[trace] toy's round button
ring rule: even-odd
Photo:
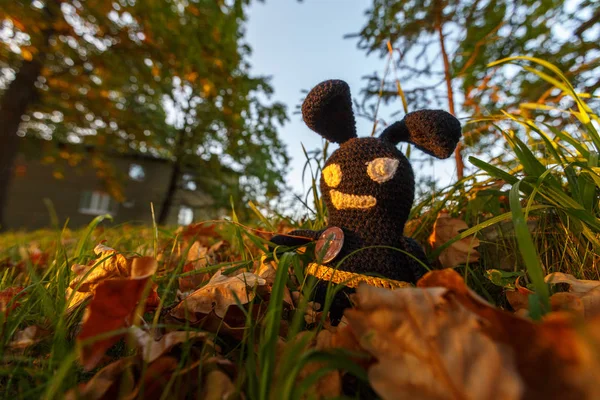
[[[332,261],[340,252],[343,246],[344,240],[344,234],[341,228],[335,227],[330,227],[322,233],[316,243],[315,250],[315,256],[318,262],[325,263]]]

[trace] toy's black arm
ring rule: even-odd
[[[277,245],[288,246],[297,246],[306,244],[317,239],[321,233],[320,231],[304,230],[295,230],[283,235],[277,235],[271,238],[271,242]]]
[[[411,238],[404,237],[405,244],[406,246],[406,250],[413,255],[420,261],[428,267],[430,267],[428,260],[422,248],[418,242]],[[417,282],[428,270],[420,263],[413,259],[411,259],[409,263],[410,270],[413,274],[414,278],[414,282]]]

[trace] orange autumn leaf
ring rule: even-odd
[[[89,291],[92,286],[106,279],[116,277],[125,277],[130,275],[131,267],[131,260],[129,260],[115,250],[103,244],[100,244],[95,247],[94,251],[98,258],[86,266],[76,265],[72,266],[72,271],[76,273],[76,277],[70,282],[69,287],[72,289],[79,285],[78,291]]]
[[[439,258],[441,265],[445,268],[453,268],[459,265],[467,263],[477,262],[480,256],[479,252],[474,249],[480,245],[479,239],[473,236],[470,236],[455,242],[440,253]],[[433,231],[428,239],[429,244],[435,249],[441,246],[458,235],[464,230],[469,228],[465,221],[455,218],[451,218],[447,212],[440,212],[434,224]]]
[[[133,367],[140,363],[134,357],[128,357],[116,361],[104,367],[93,376],[88,382],[79,384],[79,386],[68,391],[65,395],[65,400],[71,400],[86,399],[90,400],[109,399],[115,399],[120,393],[120,387],[133,387],[134,384],[132,375],[123,373],[128,369]]]
[[[72,310],[92,296],[98,284],[107,279],[122,277],[129,277],[131,274],[131,264],[133,259],[128,259],[114,249],[102,244],[100,244],[95,247],[94,251],[99,257],[86,265],[74,265],[70,268],[76,275],[71,281],[67,290],[66,296],[68,300],[70,299],[68,311]]]
[[[176,234],[180,235],[184,240],[188,240],[193,239],[197,240],[203,245],[208,245],[209,241],[207,239],[213,238],[217,238],[219,235],[216,229],[216,224],[209,224],[202,222],[188,225],[184,227],[181,227],[176,230]]]
[[[208,263],[209,248],[200,244],[198,241],[194,241],[187,254],[186,262],[183,268],[184,273],[195,271],[206,267]],[[187,291],[194,290],[210,279],[210,274],[206,272],[184,276],[179,278],[179,289],[184,292]]]
[[[131,325],[134,313],[140,301],[145,300],[141,298],[151,277],[157,269],[157,261],[150,257],[143,257],[133,259],[131,278],[106,279],[97,285],[93,298],[87,308],[83,319],[82,328],[76,339],[80,345],[80,357],[83,367],[87,370],[94,368],[101,359],[107,349],[117,342],[124,334],[119,334],[98,340],[92,340],[96,336],[114,331]]]
[[[230,306],[234,306],[239,303],[245,304],[251,301],[255,296],[255,288],[266,285],[266,281],[258,276],[248,272],[241,273],[231,277],[223,275],[218,271],[207,284],[194,292],[187,297],[172,310],[170,314],[177,319],[186,319],[192,323],[197,323],[205,316],[213,312],[218,318],[223,318],[227,312]]]
[[[545,276],[545,281],[552,284],[565,283],[569,285],[568,294],[564,293],[556,293],[551,298],[555,307],[567,308],[583,314],[588,318],[600,315],[600,281],[594,280],[580,280],[569,274],[559,272],[555,272]]]
[[[21,304],[16,300],[20,297],[26,293],[23,291],[24,287],[10,287],[0,291],[0,313],[2,313],[6,316],[8,316],[9,312],[17,308]]]
[[[535,293],[526,287],[520,284],[520,277],[517,277],[515,283],[515,290],[506,290],[505,294],[508,301],[512,308],[516,312],[520,315],[524,316],[528,314],[529,302],[529,296]]]
[[[8,17],[16,28],[23,32],[26,32],[26,29],[24,24],[16,18],[14,16]]]
[[[345,315],[351,329],[360,343],[377,361],[368,369],[369,380],[376,392],[384,399],[397,399],[400,392],[406,398],[433,399],[520,399],[523,392],[523,383],[517,372],[514,354],[488,336],[477,314],[472,312],[455,299],[446,297],[447,288],[410,288],[391,291],[361,284],[356,292],[357,308],[346,310]]]
[[[23,48],[22,50],[21,48],[21,54],[24,60],[28,61],[32,61],[33,57],[33,56],[32,52],[28,50]]]
[[[600,318],[596,318],[587,324],[582,324],[573,314],[561,312],[549,313],[541,324],[498,309],[490,305],[466,286],[461,276],[455,270],[447,269],[427,273],[416,285],[421,288],[446,288],[444,297],[454,299],[482,319],[483,327],[487,335],[497,342],[508,346],[514,355],[519,374],[525,385],[524,398],[574,398],[589,399],[600,398],[600,388],[596,385],[600,378],[600,359],[596,350],[600,342]]]

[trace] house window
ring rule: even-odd
[[[145,178],[145,171],[142,165],[141,165],[133,163],[129,165],[129,178],[135,181],[143,181]]]
[[[189,207],[185,206],[181,206],[179,210],[178,217],[178,224],[181,225],[189,225],[193,220],[193,210]]]
[[[194,191],[198,190],[197,189],[197,185],[193,178],[194,178],[193,175],[189,174],[183,174],[182,178],[183,184],[183,188],[187,190]]]
[[[114,215],[116,211],[117,202],[107,193],[99,191],[83,191],[80,202],[79,212],[83,214],[98,215],[109,213]]]

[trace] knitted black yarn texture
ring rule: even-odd
[[[406,114],[404,119],[393,124],[384,130],[380,136],[382,140],[395,144],[403,141],[415,144],[418,148],[426,153],[442,159],[447,158],[452,154],[461,136],[461,126],[459,121],[453,116],[447,112],[442,110],[422,110]]]
[[[412,272],[416,267],[410,266],[416,261],[394,248],[404,251],[410,251],[404,239],[403,230],[412,206],[414,197],[414,175],[410,164],[404,155],[393,145],[376,138],[354,138],[342,144],[328,159],[325,167],[335,163],[341,168],[342,176],[340,184],[334,188],[329,188],[323,178],[320,183],[321,193],[329,213],[328,225],[340,227],[344,233],[344,245],[340,253],[330,264],[334,264],[348,256],[340,266],[341,270],[359,273],[368,273],[377,274],[388,278],[410,282],[415,282],[416,278]],[[331,200],[331,189],[346,194],[372,196],[376,199],[376,206],[366,209],[353,208],[347,209],[336,209]],[[391,158],[399,161],[395,175],[391,180],[381,183],[373,181],[367,173],[367,163],[377,158]]]
[[[377,276],[414,283],[427,271],[428,262],[420,245],[412,239],[404,236],[404,228],[413,204],[415,183],[413,171],[409,160],[395,147],[400,141],[412,143],[425,152],[439,158],[448,158],[456,147],[461,135],[461,126],[459,121],[449,113],[439,110],[423,110],[407,114],[404,119],[386,128],[379,138],[371,137],[356,138],[355,124],[348,84],[342,81],[332,80],[317,85],[308,95],[302,107],[304,120],[309,127],[330,141],[340,143],[340,147],[327,159],[324,169],[335,164],[341,173],[339,181],[334,182],[331,188],[323,177],[320,183],[321,194],[329,213],[328,227],[340,227],[344,233],[344,244],[336,258],[326,264],[344,271]],[[368,174],[368,165],[378,158],[397,163],[395,174],[382,181],[376,181]],[[318,238],[321,232],[303,230],[290,233],[307,239],[276,236],[271,239],[273,243],[291,246],[302,244]],[[343,195],[375,198],[375,203],[368,206],[335,206],[332,197],[333,190]],[[354,290],[346,288],[335,297],[331,312],[332,321],[336,322],[341,316],[344,308],[351,306],[347,296]],[[319,282],[314,299],[319,302],[323,301],[328,282]]]
[[[350,90],[346,82],[339,80],[330,80],[321,83],[312,89],[303,103],[302,108],[302,112],[303,118],[308,127],[318,133],[331,142],[338,143],[342,143],[349,139],[356,136],[356,130]]]

